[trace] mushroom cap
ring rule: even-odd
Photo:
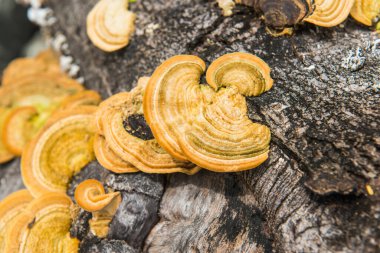
[[[38,113],[35,107],[31,106],[22,106],[14,109],[10,111],[5,120],[3,129],[2,138],[4,144],[11,153],[20,156],[24,147],[27,143],[36,133],[40,124],[33,124],[34,120]]]
[[[305,18],[304,21],[320,26],[327,27],[332,27],[341,24],[345,20],[346,20],[354,3],[355,0],[314,0],[314,10],[311,15]]]
[[[5,243],[5,238],[11,227],[10,224],[16,219],[18,215],[22,214],[24,209],[33,198],[31,194],[30,194],[28,190],[20,190],[9,195],[4,199],[0,203],[0,251],[4,253]]]
[[[87,16],[87,33],[93,44],[102,50],[108,52],[115,51],[128,45],[130,37],[134,31],[134,22],[136,17],[133,12],[128,11],[128,0],[100,0],[93,8]]]
[[[58,73],[62,74],[60,69],[59,60],[57,55],[52,49],[48,49],[43,51],[33,58],[19,58],[12,61],[3,72],[2,81],[2,87],[7,86],[17,82],[25,77],[30,76],[35,74],[46,73]]]
[[[206,73],[206,78],[210,86],[200,85],[199,80],[205,69],[205,63],[198,57],[185,55],[172,57],[159,66],[153,74],[145,91],[144,106],[144,115],[158,143],[176,158],[187,159],[203,168],[219,172],[238,171],[253,168],[257,166],[267,159],[270,139],[270,130],[265,126],[252,122],[247,115],[247,106],[244,96],[259,95],[272,87],[273,81],[270,77],[270,69],[260,58],[246,53],[235,53],[222,56],[212,63]]]
[[[62,102],[59,109],[63,110],[73,108],[84,105],[95,106],[97,106],[101,101],[101,97],[98,92],[91,90],[83,90],[73,95],[66,97]]]
[[[378,0],[355,0],[355,2],[350,12],[351,16],[357,21],[365,25],[370,26],[374,25],[374,21],[377,16],[380,16],[380,1]]]
[[[119,196],[121,194],[118,192],[114,192],[106,193],[102,183],[97,180],[93,179],[89,179],[80,183],[77,187],[75,191],[75,200],[80,207],[87,211],[92,212],[99,211],[105,208],[113,201],[115,197]]]
[[[0,164],[9,161],[14,158],[15,155],[9,150],[4,142],[5,141],[2,141],[3,138],[1,138],[0,141]],[[0,136],[2,137],[2,136],[7,133],[4,133],[4,124],[10,111],[5,108],[0,107]]]
[[[131,164],[130,163],[123,160],[112,151],[109,146],[104,137],[98,134],[96,134],[94,141],[94,150],[96,158],[101,165],[108,170],[109,170],[115,173],[128,173],[137,172],[140,171]]]
[[[21,164],[21,172],[24,183],[33,196],[39,196],[47,192],[65,192],[68,184],[72,176],[78,172],[88,163],[94,159],[93,146],[94,133],[93,118],[97,107],[91,106],[81,106],[74,109],[60,111],[54,114],[40,131],[36,137],[27,145],[23,153]]]
[[[22,141],[17,143],[13,142],[14,139],[22,136],[26,137],[22,131],[22,126],[28,125],[31,129],[27,135],[30,137],[41,127],[53,111],[57,109],[61,101],[68,96],[84,89],[80,84],[73,80],[57,74],[35,74],[30,76],[26,76],[18,81],[4,87],[0,87],[0,107],[4,110],[12,110],[11,114],[6,118],[4,123],[13,123],[17,122],[17,127],[10,125],[10,131],[3,133],[0,142],[8,143],[11,152],[19,156],[23,148],[23,144],[31,139],[26,138]],[[16,109],[23,107],[25,109]]]
[[[77,252],[79,247],[79,241],[75,238],[70,238],[69,232],[71,224],[71,218],[70,207],[72,203],[69,197],[64,194],[58,193],[47,193],[30,202],[25,209],[12,223],[12,227],[7,235],[5,239],[5,252],[37,252],[41,253],[58,252]]]
[[[108,109],[103,113],[102,120],[103,133],[110,148],[122,159],[130,163],[140,170],[147,173],[171,173],[180,172],[188,174],[193,174],[199,171],[199,167],[186,161],[182,161],[175,159],[162,148],[160,147],[155,139],[142,139],[141,136],[134,136],[132,132],[139,132],[139,130],[136,131],[129,126],[130,117],[136,115],[143,115],[143,110],[142,106],[143,100],[143,94],[148,78],[141,78],[137,87],[130,92],[126,92],[119,94],[115,99],[112,97],[108,99],[110,102],[105,103]],[[145,125],[144,130],[150,132],[149,126]],[[136,127],[140,128],[143,126],[139,125]],[[100,107],[104,106],[103,103]],[[145,137],[149,135],[148,133]]]

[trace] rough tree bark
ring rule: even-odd
[[[214,1],[190,0],[139,0],[130,7],[137,14],[136,31],[128,47],[114,53],[104,53],[94,47],[86,36],[85,16],[97,1],[49,0],[46,5],[53,9],[58,22],[48,29],[53,40],[66,36],[68,46],[61,47],[63,54],[70,55],[79,66],[87,87],[100,91],[105,98],[117,92],[132,89],[139,77],[150,74],[164,59],[177,54],[196,54],[208,63],[228,52],[245,51],[258,55],[270,65],[275,83],[273,89],[259,97],[247,98],[249,114],[252,120],[269,126],[272,133],[270,158],[259,168],[241,173],[221,174],[203,171],[193,176],[177,175],[115,175],[104,170],[96,163],[91,164],[75,177],[68,193],[72,194],[76,184],[85,178],[100,178],[107,186],[123,192],[123,202],[112,223],[108,238],[100,240],[89,235],[86,223],[90,216],[84,211],[73,224],[72,234],[81,238],[83,252],[137,252],[380,252],[380,138],[379,133],[380,41],[378,36],[350,20],[340,27],[327,29],[306,25],[299,27],[294,36],[274,38],[268,35],[257,15],[250,8],[238,6],[231,17],[223,17]],[[3,178],[17,169],[16,161],[4,167],[0,189],[9,184]],[[370,195],[366,190],[367,184],[373,188],[374,194]]]

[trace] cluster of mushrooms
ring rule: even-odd
[[[192,175],[202,168],[218,172],[229,172],[240,171],[257,167],[268,158],[270,131],[268,127],[253,122],[248,118],[245,96],[257,96],[270,89],[273,83],[268,65],[258,57],[245,53],[232,53],[220,57],[210,65],[206,73],[206,78],[208,85],[200,84],[200,77],[207,70],[203,60],[196,56],[186,55],[175,56],[167,60],[156,69],[151,77],[141,77],[136,88],[130,91],[117,94],[101,103],[96,114],[97,135],[95,139],[95,153],[98,160],[104,167],[116,173],[134,172],[138,170],[148,173],[169,173],[180,172]]]
[[[303,22],[307,22],[324,27],[331,27],[336,26],[345,21],[350,14],[356,21],[380,31],[380,0],[217,0],[219,6],[223,11],[223,15],[227,16],[232,15],[232,11],[236,4],[242,4],[252,7],[263,16],[269,33],[275,36],[287,34],[292,34],[294,26]],[[128,45],[130,39],[135,29],[135,24],[136,15],[128,9],[129,0],[99,0],[87,16],[87,34],[94,45],[103,51],[110,52],[118,50]]]
[[[90,161],[94,159],[92,144],[93,133],[91,129],[92,117],[101,98],[95,91],[85,90],[83,86],[61,72],[57,55],[51,49],[41,53],[34,58],[23,58],[17,59],[10,63],[3,74],[0,92],[0,163],[4,163],[21,154],[21,174],[27,190],[21,190],[13,193],[0,202],[0,252],[77,252],[79,241],[69,235],[72,217],[72,201],[66,194],[66,188],[71,176],[77,172]]]
[[[232,10],[236,3],[253,7],[257,12],[262,13],[266,24],[273,31],[283,31],[277,34],[289,33],[292,27],[305,21],[323,27],[332,27],[340,24],[347,19],[350,14],[354,19],[363,24],[374,28],[380,31],[380,0],[218,0],[218,4],[223,9],[223,14],[227,16],[232,15]]]
[[[100,239],[107,235],[110,223],[121,201],[120,193],[103,187],[102,182],[92,179],[81,182],[75,190],[74,201],[66,195],[71,178],[95,158],[105,168],[115,173],[131,173],[140,171],[148,173],[183,173],[191,175],[203,169],[219,172],[233,172],[255,168],[267,159],[269,150],[270,132],[268,127],[252,122],[248,117],[245,96],[258,96],[273,86],[269,66],[259,58],[247,53],[235,53],[223,55],[210,64],[207,70],[205,62],[198,57],[189,55],[174,56],[161,64],[150,77],[141,77],[133,90],[114,95],[102,102],[98,93],[84,89],[82,85],[68,77],[60,71],[57,57],[50,49],[33,58],[23,58],[13,61],[4,72],[0,94],[1,121],[0,126],[1,164],[21,154],[21,176],[27,189],[15,192],[0,202],[0,252],[78,252],[80,240],[70,237],[70,226],[81,208],[93,214],[89,223],[90,231]],[[207,84],[200,84],[202,74],[206,75]]]

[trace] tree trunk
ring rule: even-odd
[[[272,133],[270,159],[258,168],[240,173],[215,173],[204,170],[193,176],[177,174],[168,176],[143,174],[127,175],[116,175],[106,171],[94,161],[75,177],[68,193],[72,194],[76,184],[85,178],[97,178],[110,187],[123,192],[123,201],[110,227],[108,238],[100,240],[89,233],[86,224],[90,215],[83,211],[72,227],[72,234],[82,239],[81,249],[85,252],[137,252],[380,252],[380,137],[379,133],[380,45],[379,36],[356,24],[350,18],[344,25],[331,29],[320,28],[310,25],[301,25],[292,37],[271,37],[257,15],[249,7],[237,6],[232,17],[223,17],[215,1],[195,0],[138,0],[129,7],[137,14],[136,31],[128,47],[113,53],[104,53],[93,46],[86,34],[86,15],[97,1],[50,0],[45,4],[52,9],[57,20],[52,26],[46,27],[54,45],[59,47],[65,58],[72,57],[73,64],[81,66],[78,77],[83,77],[87,87],[100,91],[104,98],[121,91],[130,90],[140,76],[149,76],[162,61],[176,54],[192,54],[200,56],[208,64],[225,53],[244,51],[257,55],[268,63],[275,83],[273,88],[261,96],[247,98],[249,115],[252,120],[269,126]],[[14,172],[16,162],[12,162],[2,175],[0,188],[13,183],[3,177]],[[367,190],[369,186],[374,190],[374,195]],[[64,35],[66,42],[60,43]]]

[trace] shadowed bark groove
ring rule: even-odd
[[[134,175],[116,176],[110,173],[101,179],[110,187],[122,191],[128,203],[130,198],[137,202],[133,211],[124,206],[120,210],[120,217],[124,210],[134,214],[132,223],[115,221],[115,229],[123,230],[102,241],[95,238],[88,238],[82,242],[82,250],[128,252],[269,252],[380,252],[380,161],[379,110],[380,46],[379,37],[349,20],[341,27],[326,29],[305,25],[297,30],[295,36],[274,38],[266,34],[265,29],[250,8],[238,6],[231,17],[223,18],[214,1],[191,0],[144,0],[131,4],[131,9],[137,14],[136,31],[128,47],[113,53],[104,53],[94,47],[86,36],[85,16],[97,1],[49,0],[46,4],[54,10],[58,22],[48,29],[54,41],[60,33],[67,37],[68,47],[62,53],[71,55],[80,67],[86,86],[100,91],[105,98],[114,93],[132,88],[139,77],[151,74],[162,61],[176,54],[196,54],[208,63],[228,52],[245,51],[258,55],[270,65],[275,83],[273,89],[259,97],[247,98],[250,119],[269,126],[273,135],[270,157],[263,165],[252,171],[230,174],[220,174],[203,171],[194,176],[170,175],[165,187],[164,176]],[[366,193],[366,184],[371,185],[375,194],[371,196]],[[86,178],[84,170],[78,180]],[[80,228],[85,231],[83,223],[78,221]],[[96,176],[101,176],[102,172],[95,172]]]

